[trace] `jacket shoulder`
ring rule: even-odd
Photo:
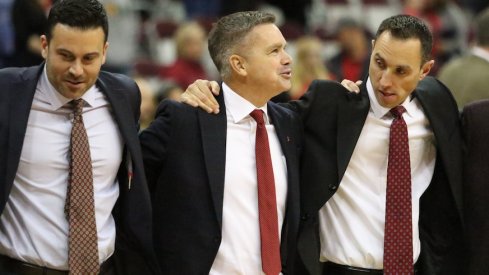
[[[127,76],[122,74],[112,73],[104,71],[101,71],[99,75],[99,80],[102,81],[111,88],[114,89],[121,89],[134,88],[137,86],[134,80],[131,78]]]

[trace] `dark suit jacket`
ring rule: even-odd
[[[465,140],[464,183],[464,209],[468,248],[469,268],[470,274],[479,274],[484,275],[489,273],[489,176],[489,100],[482,100],[467,105],[463,110],[462,120]]]
[[[208,274],[213,263],[221,242],[221,234],[225,171],[227,120],[222,94],[218,99],[222,110],[218,115],[210,114],[196,108],[168,100],[159,105],[155,121],[140,136],[145,167],[153,201],[155,245],[159,263],[163,274]],[[286,215],[282,231],[281,251],[283,272],[287,274],[292,273],[299,219],[298,151],[301,144],[301,131],[299,118],[291,112],[270,102],[268,106],[268,111],[274,125],[287,163],[288,185],[286,208]]]
[[[128,181],[127,162],[126,158],[122,161],[118,174],[120,193],[113,214],[116,224],[116,250],[113,256],[117,266],[121,268],[120,272],[126,272],[130,274],[142,269],[150,274],[157,271],[152,245],[151,224],[151,211],[149,194],[145,179],[140,147],[137,136],[140,98],[139,90],[135,83],[125,76],[101,72],[96,84],[106,96],[111,105],[115,119],[124,142],[124,151],[131,156],[134,174],[130,190]],[[44,65],[26,68],[11,68],[0,70],[0,212],[3,210],[8,199],[18,166],[28,119],[37,83]]]
[[[296,110],[302,117],[304,125],[305,139],[301,165],[301,228],[298,243],[298,248],[301,259],[311,274],[320,274],[319,256],[318,211],[337,190],[347,167],[369,111],[370,104],[365,84],[361,86],[360,94],[348,93],[339,83],[328,81],[316,81],[311,84],[308,92],[298,101],[291,103],[288,107]],[[454,238],[460,235],[462,203],[461,166],[461,138],[459,116],[455,102],[449,91],[439,82],[433,78],[429,77],[420,82],[414,93],[420,102],[435,134],[437,153],[437,158],[434,176],[429,187],[423,195],[420,204],[420,223],[421,255],[418,261],[422,274],[438,274],[446,253]]]

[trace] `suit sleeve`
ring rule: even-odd
[[[157,181],[160,175],[162,165],[164,164],[166,158],[166,154],[168,150],[168,145],[171,134],[172,120],[172,112],[175,102],[168,100],[164,100],[159,106],[156,113],[155,119],[148,128],[145,129],[140,135],[140,139],[146,176],[150,191],[154,190]]]
[[[484,100],[469,104],[464,107],[462,119],[464,132],[465,151],[464,154],[464,209],[468,250],[469,268],[469,274],[486,274],[489,270],[489,238],[487,234],[489,227],[489,199],[488,186],[489,171],[487,168],[489,161],[489,146],[487,139],[489,136],[489,129],[487,119],[489,116],[489,100]]]
[[[314,109],[323,108],[328,108],[332,103],[335,104],[332,99],[335,99],[334,95],[339,97],[356,96],[356,94],[350,92],[339,83],[334,81],[324,80],[314,80],[308,88],[307,92],[298,100],[294,100],[287,103],[280,103],[279,105],[293,111],[297,113],[303,121],[307,121],[309,117],[312,113],[317,113]]]

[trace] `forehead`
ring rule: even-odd
[[[103,46],[105,39],[105,35],[102,27],[84,29],[73,27],[67,25],[61,24],[56,24],[53,28],[51,35],[50,45],[54,45],[66,47],[94,47]]]
[[[421,53],[421,43],[418,39],[414,38],[402,39],[394,37],[389,33],[391,32],[386,31],[379,36],[374,42],[372,52],[372,56],[376,57],[380,57],[390,64],[397,65],[401,65],[415,67],[420,66],[422,58]]]
[[[248,33],[247,38],[245,43],[263,43],[267,44],[280,43],[286,43],[285,39],[280,31],[276,25],[271,23],[267,23],[265,24],[261,24],[256,26]]]

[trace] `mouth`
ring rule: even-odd
[[[283,77],[287,79],[290,79],[292,74],[292,70],[291,69],[287,69],[285,70],[284,70],[279,74]]]
[[[69,80],[65,80],[65,84],[66,82],[69,87],[77,88],[81,86],[84,82],[83,81]]]
[[[384,91],[379,90],[378,93],[384,98],[389,99],[395,97],[396,95],[395,93],[391,93]]]

